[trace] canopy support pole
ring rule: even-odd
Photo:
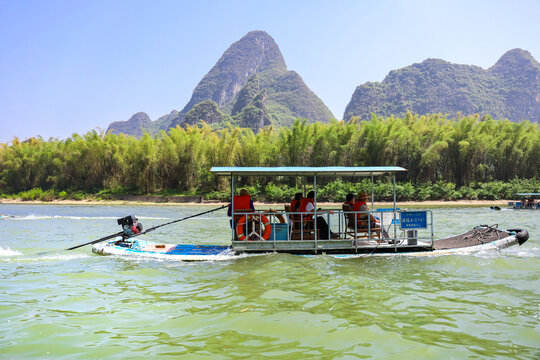
[[[234,204],[235,184],[235,177],[231,172],[231,238],[233,242],[234,240],[235,225],[234,218],[235,218],[234,213]]]
[[[317,178],[315,174],[314,179],[314,207],[315,205],[314,214],[314,230],[315,248],[315,253],[317,253],[317,207]]]
[[[393,213],[394,233],[394,240],[398,239],[397,238],[396,218],[396,178],[394,173],[393,176]],[[397,241],[395,241],[395,246],[397,252]]]
[[[372,174],[371,176],[371,206],[372,212],[374,209],[374,179]]]

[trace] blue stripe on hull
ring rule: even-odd
[[[165,251],[153,251],[145,248],[148,246],[155,244],[147,241],[139,240],[135,240],[131,248],[120,245],[112,245],[125,251],[137,253],[160,254],[167,256],[168,255],[187,255],[185,256],[194,255],[218,255],[224,251],[229,250],[231,246],[206,245],[179,244]]]
[[[201,245],[178,245],[164,254],[177,255],[217,255],[230,248],[231,247],[225,246]]]

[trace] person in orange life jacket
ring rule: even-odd
[[[240,195],[234,197],[234,213],[241,212],[254,212],[255,210],[253,203],[250,197],[249,192],[245,189],[240,189]],[[227,215],[232,217],[232,203],[228,205]],[[237,219],[234,220],[239,221],[240,216],[236,215]],[[232,219],[230,222],[232,228]]]
[[[331,239],[338,239],[339,235],[329,231],[329,227],[324,217],[320,216],[317,216],[316,221],[316,225],[318,229],[320,229],[319,233],[321,238],[323,239],[327,238],[329,233]],[[300,206],[298,212],[305,212],[310,213],[315,211],[314,200],[314,191],[310,191],[306,198],[302,198],[300,202]],[[313,217],[310,215],[303,215],[304,222],[309,220]],[[334,214],[334,210],[329,210],[329,214]]]
[[[369,197],[365,191],[361,191],[358,195],[356,201],[353,206],[353,211],[369,211],[369,208],[367,206],[367,201]],[[376,217],[370,214],[369,215],[370,223],[369,228],[382,228],[383,234],[385,238],[388,238],[388,232],[383,228],[381,226],[380,220]],[[365,229],[369,226],[367,224],[368,214],[355,214],[357,217],[357,227],[360,229]]]
[[[361,191],[357,196],[356,201],[353,206],[353,211],[369,211],[367,204],[368,196],[365,191]],[[356,214],[357,218],[357,226],[362,229],[367,228],[367,222],[368,214]],[[378,226],[377,221],[374,217],[370,215],[370,223],[371,221],[370,227],[374,227]]]

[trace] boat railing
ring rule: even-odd
[[[374,241],[378,243],[392,244],[396,246],[409,245],[416,245],[420,242],[433,244],[433,216],[430,210],[425,210],[428,219],[425,230],[419,229],[402,229],[400,225],[400,217],[401,209],[390,208],[367,211],[346,211],[338,209],[321,209],[315,212],[308,213],[304,212],[293,212],[270,210],[257,210],[249,213],[241,212],[233,213],[234,218],[237,219],[233,233],[233,241],[302,241],[309,240],[313,241],[338,242],[344,240],[354,240],[354,246],[367,246]],[[328,231],[325,235],[317,227],[316,217],[322,217],[328,225]],[[359,222],[355,221],[350,225],[350,217],[363,221],[367,227],[362,228]],[[242,224],[242,240],[238,236],[237,229],[238,223]],[[269,223],[272,230],[270,234],[266,233],[266,227]],[[377,222],[366,221],[373,218]],[[333,238],[332,233],[339,235]],[[245,216],[245,221],[239,220]]]
[[[524,209],[535,210],[540,210],[540,201],[536,202],[529,203],[527,202],[515,201],[517,202],[508,202],[508,208],[518,210]]]

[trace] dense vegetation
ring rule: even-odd
[[[384,116],[396,115],[400,116],[409,111],[420,114],[433,113],[453,114],[459,111],[465,114],[489,114],[496,118],[507,118],[513,121],[527,119],[534,122],[540,122],[540,65],[529,52],[519,49],[513,49],[504,54],[494,66],[486,70],[476,66],[454,64],[438,59],[430,59],[390,72],[382,82],[370,82],[357,87],[344,113],[344,119],[348,120],[352,116],[358,116],[368,120],[371,112]]]
[[[82,136],[74,135],[66,140],[33,138],[22,142],[14,139],[10,145],[0,143],[0,191],[6,194],[24,193],[28,197],[65,197],[78,191],[107,194],[119,191],[138,193],[171,193],[202,194],[216,198],[224,197],[229,188],[227,178],[213,176],[208,170],[213,166],[359,166],[398,165],[410,170],[398,177],[398,193],[401,200],[416,199],[505,198],[519,191],[537,191],[540,184],[540,130],[538,125],[527,122],[515,123],[471,116],[450,119],[440,115],[416,116],[409,113],[403,118],[392,117],[384,118],[373,116],[370,121],[358,121],[309,124],[298,119],[291,128],[266,127],[256,134],[250,129],[231,127],[215,131],[209,125],[178,127],[154,136],[146,134],[140,139],[123,135],[99,134],[94,130]],[[239,184],[251,187],[253,193],[259,193],[275,200],[289,199],[296,189],[296,179],[267,179],[245,178]],[[369,190],[367,182],[355,184],[349,179],[319,179],[323,198],[340,201],[348,191]],[[378,199],[391,199],[392,185],[389,179],[382,179],[375,184]]]

